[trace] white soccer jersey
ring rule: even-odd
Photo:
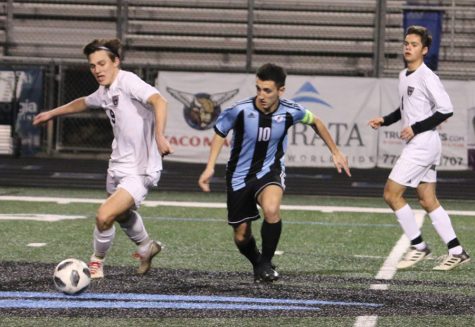
[[[153,107],[146,102],[151,95],[159,93],[157,89],[143,81],[135,73],[120,70],[114,82],[108,87],[100,86],[98,90],[86,97],[86,103],[88,107],[104,109],[109,117],[113,129],[114,139],[112,145],[112,151],[109,163],[109,170],[122,174],[137,174],[142,175],[162,170],[162,160],[155,139],[155,117]]]
[[[420,67],[406,77],[407,69],[404,69],[399,76],[399,94],[401,101],[401,118],[403,127],[410,126],[431,116],[437,111],[444,114],[453,112],[453,107],[449,97],[442,84],[438,76],[423,63]],[[425,165],[439,164],[441,155],[441,143],[438,131],[435,129],[418,134],[406,144],[400,156],[419,165]]]

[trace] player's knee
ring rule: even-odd
[[[279,221],[280,219],[280,211],[279,206],[270,206],[263,208],[263,213],[266,221],[270,223],[275,223]]]
[[[248,240],[250,236],[245,233],[236,233],[235,231],[234,236],[234,240],[236,244],[243,244],[247,243]]]
[[[247,224],[244,223],[234,228],[234,240],[236,244],[243,244],[247,242],[250,239],[251,235],[251,231]]]
[[[107,213],[106,211],[99,209],[96,214],[96,225],[99,231],[103,231],[108,229],[112,227],[114,222],[114,217]]]
[[[392,193],[387,190],[385,190],[383,194],[383,198],[386,203],[390,206],[392,207],[395,201],[395,197],[396,198],[393,193]]]
[[[422,208],[427,212],[431,212],[439,207],[440,205],[437,199],[428,199],[422,198],[424,199],[419,199],[419,203]]]

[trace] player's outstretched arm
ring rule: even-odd
[[[382,117],[377,117],[372,119],[368,122],[368,124],[369,126],[374,129],[379,129],[377,128],[381,127],[384,122],[384,118]]]
[[[210,153],[207,165],[205,169],[202,173],[199,178],[198,183],[202,191],[206,192],[210,192],[210,183],[211,179],[214,174],[214,170],[218,156],[226,139],[217,134],[215,134],[212,140],[210,149]]]
[[[86,110],[87,106],[84,97],[73,100],[69,103],[64,105],[48,111],[42,112],[35,116],[33,120],[33,125],[38,125],[44,123],[57,116],[61,116],[71,114],[78,113]]]
[[[323,122],[318,118],[314,116],[314,123],[312,127],[317,135],[323,140],[332,154],[332,157],[334,164],[340,174],[344,170],[347,176],[351,177],[350,169],[348,163],[348,159],[339,149],[336,145],[331,135]]]
[[[373,129],[377,129],[382,126],[388,126],[393,124],[401,119],[401,111],[399,107],[398,108],[389,114],[383,117],[378,117],[371,119],[368,123],[368,125],[372,127]]]
[[[167,100],[162,96],[158,93],[151,95],[147,102],[152,105],[154,109],[155,119],[155,136],[158,149],[162,157],[173,153],[173,149],[168,141],[165,137],[165,130],[167,119]]]

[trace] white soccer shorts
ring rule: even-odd
[[[148,193],[148,191],[152,186],[156,186],[159,180],[161,175],[160,171],[147,175],[127,175],[121,176],[114,172],[108,171],[106,185],[106,189],[109,194],[114,193],[118,188],[122,188],[126,190],[133,198],[135,203],[136,208],[139,208],[141,203],[145,198]]]
[[[421,182],[432,183],[436,183],[437,179],[437,175],[435,165],[421,166],[414,163],[405,159],[399,158],[393,168],[388,178],[401,185],[409,187],[416,188]]]

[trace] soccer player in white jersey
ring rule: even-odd
[[[450,217],[440,204],[436,196],[436,165],[440,164],[441,150],[441,141],[436,127],[448,118],[453,115],[453,108],[449,97],[437,75],[430,70],[424,63],[423,59],[428,52],[432,39],[427,29],[421,26],[410,26],[405,33],[404,48],[404,58],[408,66],[399,74],[399,97],[401,101],[400,107],[388,115],[371,119],[368,124],[374,129],[392,124],[397,121],[402,120],[402,129],[399,135],[405,143],[404,148],[389,176],[384,189],[384,199],[394,212],[405,234],[411,242],[411,246],[397,267],[400,269],[409,268],[432,253],[423,239],[412,210],[404,198],[404,193],[407,187],[416,188],[418,198],[420,204],[428,214],[436,231],[448,247],[448,254],[441,263],[432,269],[437,270],[449,270],[469,261],[470,257],[462,247],[453,229]]]
[[[201,189],[206,192],[210,191],[210,181],[213,175],[216,161],[229,132],[233,130],[232,150],[226,169],[228,222],[234,231],[234,242],[241,254],[245,256],[253,266],[255,282],[272,282],[278,279],[279,275],[271,261],[273,257],[281,235],[282,225],[280,214],[280,207],[285,187],[285,154],[287,147],[287,131],[293,125],[300,123],[310,125],[321,138],[331,152],[333,161],[338,171],[351,176],[347,158],[338,148],[324,123],[298,103],[282,98],[285,88],[286,72],[282,67],[268,63],[260,67],[256,74],[256,96],[242,100],[221,113],[214,127],[215,133],[211,144],[209,160],[198,182]],[[261,227],[262,251],[258,250],[252,231],[252,222],[260,218],[257,203],[262,209],[264,220]]]
[[[92,107],[105,110],[112,126],[114,137],[107,175],[106,189],[109,196],[96,212],[96,224],[93,234],[94,252],[89,263],[92,278],[104,278],[103,263],[107,252],[111,246],[115,235],[114,222],[117,221],[126,234],[138,247],[135,257],[141,261],[137,272],[142,275],[149,271],[153,257],[161,251],[161,244],[151,239],[146,231],[142,218],[136,210],[147,195],[149,188],[156,185],[160,178],[162,167],[162,157],[171,153],[172,149],[164,134],[167,115],[167,102],[157,89],[146,83],[133,73],[120,69],[121,57],[121,42],[117,39],[95,40],[85,46],[83,51],[88,60],[91,73],[99,84],[99,88],[89,96],[78,98],[67,104],[39,114],[34,118],[33,124],[38,125],[58,116],[82,112]]]

